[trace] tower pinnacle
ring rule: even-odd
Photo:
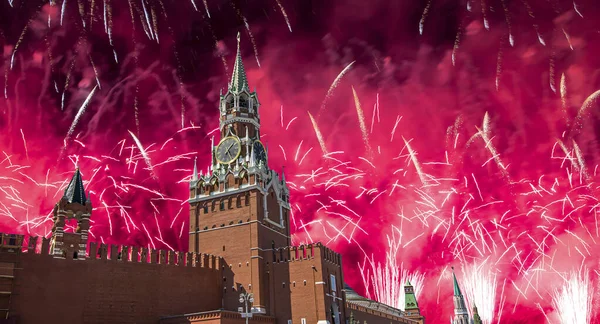
[[[193,178],[192,180],[198,180],[198,176],[197,163],[197,157],[195,157],[194,161]]]
[[[236,59],[233,70],[231,82],[229,88],[229,90],[233,92],[238,93],[244,90],[249,90],[248,82],[246,77],[246,73],[244,67],[241,54],[240,43],[241,37],[238,31],[237,38],[237,50]]]
[[[63,196],[53,209],[53,217],[54,225],[52,230],[51,249],[55,258],[60,258],[85,259],[87,243],[87,237],[90,226],[90,219],[92,208],[90,199],[86,197],[82,177],[78,166],[75,172],[65,191]],[[77,227],[73,233],[65,233],[66,222],[74,218],[77,222]]]
[[[454,271],[454,267],[452,267],[453,277],[454,294],[453,298],[454,310],[455,318],[454,316],[453,324],[464,324],[469,323],[469,316],[464,298],[460,290]]]
[[[418,304],[414,290],[414,288],[411,284],[409,280],[407,280],[405,286],[404,284],[405,302],[404,309],[404,313],[406,317],[420,322],[423,320]]]
[[[79,167],[77,167],[75,173],[72,178],[64,193],[64,197],[66,198],[69,203],[77,203],[85,207],[87,201],[84,189],[84,187]]]
[[[473,324],[482,324],[482,321],[478,313],[478,310],[474,303],[473,308]]]
[[[454,267],[452,267],[453,277],[454,292],[454,296],[458,296],[462,297],[462,292],[461,294],[460,288],[457,281],[454,271]]]

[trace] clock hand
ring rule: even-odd
[[[227,154],[230,154],[232,158],[233,156],[231,154],[230,149],[233,147],[231,147],[227,150]]]

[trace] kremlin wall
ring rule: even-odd
[[[50,240],[46,239],[29,238],[27,249],[22,252],[24,236],[4,234],[0,248],[0,317],[5,318],[8,312],[9,323],[157,323],[161,315],[190,313],[203,309],[217,309],[221,308],[222,272],[220,265],[222,259],[214,256],[151,250],[135,247],[98,245],[93,242],[89,244],[89,257],[74,259],[72,254],[64,258],[57,258],[49,252]]]

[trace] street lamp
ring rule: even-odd
[[[248,324],[248,319],[253,317],[253,315],[250,307],[250,311],[249,312],[248,305],[250,302],[250,306],[252,305],[254,301],[253,294],[251,293],[246,293],[242,292],[239,298],[239,302],[244,305],[244,308],[240,307],[237,309],[240,311],[242,318],[246,318],[246,324]]]

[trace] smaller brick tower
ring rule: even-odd
[[[405,305],[404,309],[406,317],[420,322],[420,323],[424,323],[424,317],[421,315],[417,300],[414,292],[414,288],[408,279],[404,287],[405,295]]]
[[[65,190],[64,195],[54,208],[53,213],[54,226],[52,230],[52,238],[51,253],[56,258],[62,258],[85,259],[92,207],[89,198],[87,198],[84,190],[83,181],[78,167],[69,184]],[[76,219],[78,225],[74,233],[64,233],[65,222],[72,219]]]

